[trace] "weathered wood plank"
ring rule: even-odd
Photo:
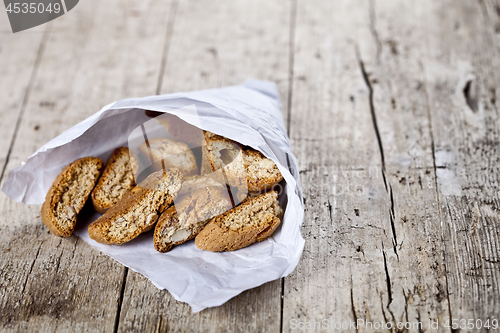
[[[104,105],[119,98],[148,95],[154,92],[158,82],[168,17],[170,2],[150,0],[137,3],[133,1],[83,1],[70,13],[50,23],[48,27],[50,31],[41,61],[11,155],[7,169],[16,166],[42,144],[81,120],[97,111]],[[2,192],[0,200],[0,238],[0,290],[1,322],[3,331],[111,331],[115,329],[125,270],[122,265],[94,250],[76,237],[60,239],[50,234],[40,219],[39,206],[26,206],[12,202]]]
[[[36,69],[37,59],[40,59],[45,28],[38,29],[37,32],[12,34],[7,16],[3,14],[0,18],[0,76],[2,79],[0,82],[0,99],[3,103],[1,112],[2,120],[0,123],[0,176],[1,178],[11,145],[13,136],[17,127],[19,117],[24,108],[26,99],[30,91],[30,79],[36,75]]]
[[[356,41],[375,57],[377,51],[368,27],[369,18],[368,3],[348,2],[298,1],[297,12],[290,136],[299,165],[306,203],[306,214],[302,233],[306,239],[304,254],[296,270],[285,279],[283,325],[283,331],[293,331],[310,323],[310,331],[319,331],[323,328],[335,329],[335,325],[366,318],[375,321],[385,321],[386,304],[390,303],[386,273],[386,252],[390,257],[391,244],[388,202],[381,171],[382,166],[379,149],[370,111],[370,92],[364,81],[357,57]]]
[[[487,319],[498,318],[500,311],[500,246],[500,220],[498,194],[499,188],[499,132],[500,126],[498,102],[498,87],[500,83],[500,50],[495,30],[491,24],[493,15],[499,16],[498,5],[486,6],[481,2],[462,1],[439,4],[432,2],[434,15],[429,15],[423,27],[428,35],[426,46],[426,56],[423,61],[427,84],[435,144],[436,167],[443,226],[443,237],[446,248],[446,267],[451,313],[452,319],[481,319],[484,323]]]
[[[284,115],[286,121],[288,106],[290,31],[293,0],[260,2],[240,1],[235,3],[202,1],[204,2],[180,1],[172,42],[169,47],[165,71],[160,89],[161,93],[212,88],[241,83],[248,78],[270,80],[277,83],[283,105]]]
[[[310,241],[297,271],[285,280],[284,330],[292,330],[301,323],[319,324],[316,329],[357,320],[367,320],[373,323],[390,322],[395,329],[398,323],[411,323],[411,331],[418,331],[421,322],[422,330],[428,330],[428,320],[449,319],[440,224],[433,160],[432,141],[428,119],[426,94],[422,89],[419,45],[413,41],[424,36],[408,36],[409,32],[420,35],[418,19],[411,20],[414,10],[409,3],[375,2],[358,3],[324,4],[299,3],[295,60],[295,75],[291,117],[291,134],[299,161],[308,161],[307,165],[301,165],[307,201],[307,211],[304,232]],[[318,116],[318,120],[308,119],[305,110],[309,110]],[[359,331],[370,330],[366,325],[359,325]],[[424,13],[432,8],[423,6]],[[342,82],[332,83],[332,77]],[[355,331],[350,325],[346,330]]]
[[[282,100],[286,103],[288,98],[289,44],[291,2],[267,1],[237,1],[207,2],[188,1],[179,3],[160,93],[208,88],[240,83],[249,77],[277,81]],[[193,314],[188,306],[175,301],[167,291],[160,291],[139,274],[129,271],[120,318],[119,331],[149,331],[160,326],[162,331],[167,328],[174,331],[233,332],[251,332],[280,331],[281,284],[280,280],[271,282],[242,294],[220,307]],[[283,110],[287,110],[285,104]]]
[[[424,79],[421,63],[423,51],[419,42],[426,39],[425,32],[421,27],[422,22],[433,8],[426,3],[417,8],[411,3],[384,1],[370,2],[370,30],[379,47],[378,59],[366,54],[361,54],[368,80],[373,90],[373,111],[383,153],[391,229],[393,256],[387,256],[388,277],[390,281],[392,302],[386,306],[394,324],[407,322],[412,331],[418,331],[420,325],[423,330],[429,330],[429,322],[439,320],[441,330],[448,330],[442,325],[450,318],[447,294],[446,269],[443,261],[444,249],[441,239],[441,223],[433,156],[433,136],[429,121],[427,94],[422,83]]]
[[[206,309],[194,315],[189,305],[177,301],[165,290],[159,290],[155,287],[143,276],[135,272],[129,271],[124,295],[119,327],[118,331],[125,332],[242,332],[279,332],[280,294],[280,283],[271,282],[259,287],[246,291],[219,307]]]

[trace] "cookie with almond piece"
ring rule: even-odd
[[[207,131],[205,131],[205,140],[206,144],[202,147],[202,174],[206,175],[214,172],[220,172],[227,180],[231,186],[246,190],[250,193],[261,193],[270,189],[284,178],[275,163],[271,159],[267,158],[260,152],[250,147],[243,146],[231,140]]]
[[[178,245],[194,238],[200,232],[210,219],[223,213],[233,207],[227,191],[225,187],[215,186],[208,186],[199,189],[185,196],[178,202],[165,211],[159,219],[155,228],[154,239],[154,245],[156,250],[160,252],[168,252],[174,245]]]
[[[168,207],[175,199],[182,183],[182,173],[177,169],[173,168],[165,171],[161,170],[150,174],[147,178],[134,188],[104,214],[89,225],[88,230],[90,238],[102,244],[115,244],[119,245],[127,242],[137,237],[143,232],[150,230],[154,225],[162,211]]]
[[[195,238],[195,243],[198,248],[214,252],[238,250],[257,242],[263,241],[271,236],[279,225],[283,216],[283,211],[277,199],[277,191],[271,191],[253,198],[230,210],[221,215],[214,218],[205,226]]]

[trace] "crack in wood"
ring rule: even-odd
[[[391,283],[389,271],[388,272],[387,260],[384,247],[382,241],[382,251],[384,262],[384,267],[386,276],[386,280],[388,293],[388,300],[387,308],[389,307],[392,302],[393,298],[392,297]]]
[[[24,281],[23,287],[21,291],[21,294],[24,294],[25,289],[30,275],[31,275],[34,265],[37,259],[41,248],[45,241],[42,241],[39,246],[35,255],[35,257],[31,265],[27,275],[26,278],[25,283]]]
[[[377,62],[380,62],[380,57],[382,50],[382,44],[379,37],[378,33],[376,29],[376,18],[375,5],[374,0],[370,0],[369,3],[369,28],[374,40],[375,40],[376,48],[376,54]]]
[[[328,197],[327,206],[329,213],[330,222],[334,222],[333,221],[332,206],[330,202],[330,200]]]
[[[352,273],[351,276],[351,283],[350,294],[351,306],[351,310],[353,314],[353,316],[354,322],[357,323],[358,317],[357,316],[354,303],[353,290],[353,286]],[[356,324],[355,329],[357,333],[358,331],[357,324]]]
[[[65,251],[61,251],[61,253],[58,258],[55,270],[55,272],[58,272],[62,256],[63,256],[64,252]],[[60,249],[59,248],[62,242],[63,238],[61,236],[60,239],[59,243],[56,248],[56,249]]]
[[[367,87],[369,92],[369,106],[371,114],[373,126],[374,128],[378,144],[381,157],[382,169],[382,174],[384,185],[387,192],[388,189],[385,172],[386,172],[385,167],[385,160],[383,146],[377,122],[373,100],[373,88],[370,82],[368,74],[365,69],[364,63],[361,58],[358,48],[356,48],[356,53],[362,76]]]
[[[385,313],[383,298],[383,294],[384,293],[380,292],[380,303],[382,315],[384,319],[384,320],[386,323],[389,322],[389,321]]]
[[[447,266],[448,265],[444,264],[445,277],[446,285],[446,296],[448,304],[449,320],[450,324],[451,323],[453,322],[453,318],[452,314],[450,298],[449,287],[447,270]],[[454,333],[460,331],[460,329],[455,329],[451,328],[451,332]]]
[[[171,10],[169,13],[168,21],[166,29],[164,45],[162,55],[158,80],[156,92],[156,95],[160,95],[161,90],[163,83],[163,78],[168,58],[170,43],[173,32],[177,10],[178,4],[177,0],[172,0]]]
[[[121,311],[122,311],[122,307],[124,295],[128,273],[128,267],[124,267],[124,272],[122,281],[123,281],[121,288],[120,293],[118,300],[118,305],[115,320],[114,331],[112,332],[117,333],[118,331],[119,326]]]
[[[389,183],[389,190],[390,188],[389,194],[391,207],[390,205],[390,215],[389,213],[390,218],[391,228],[393,239],[393,249],[399,261],[399,256],[397,250],[397,245],[398,245],[396,232],[394,218],[395,220],[394,202],[392,186]]]

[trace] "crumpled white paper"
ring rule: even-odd
[[[284,219],[275,234],[267,240],[236,251],[215,253],[198,249],[192,240],[166,253],[159,253],[154,249],[151,231],[124,245],[102,245],[90,239],[87,232],[87,226],[100,215],[80,216],[74,233],[92,246],[133,270],[147,276],[159,289],[167,289],[177,300],[188,303],[194,312],[210,307],[218,306],[244,291],[285,276],[292,272],[300,258],[305,243],[300,233],[304,212],[301,187],[296,160],[292,153],[280,109],[279,95],[274,82],[248,80],[243,84],[224,88],[120,100],[106,106],[95,114],[69,129],[43,146],[22,165],[10,171],[2,189],[11,199],[28,204],[42,204],[53,181],[65,165],[77,159],[86,156],[97,156],[106,161],[115,147],[126,146],[128,136],[133,129],[150,119],[145,115],[144,109],[170,113],[195,126],[229,138],[258,150],[277,164],[287,183],[279,200],[286,205]],[[197,116],[177,110],[183,107],[194,104],[198,112]]]

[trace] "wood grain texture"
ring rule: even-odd
[[[492,34],[485,31],[478,5],[461,5],[451,12],[452,2],[439,5],[423,2],[418,4],[372,1],[363,5],[344,3],[332,5],[299,1],[298,8],[290,132],[301,169],[307,201],[304,231],[309,242],[298,268],[285,282],[284,330],[292,330],[298,322],[316,324],[316,332],[323,326],[363,319],[375,322],[391,322],[394,328],[399,322],[422,322],[422,330],[428,329],[428,320],[439,320],[439,330],[448,331],[446,321],[452,319],[492,319],[498,311],[497,265],[498,223],[494,191],[498,191],[496,163],[498,158],[494,139],[482,144],[483,155],[472,158],[474,149],[458,152],[467,132],[451,135],[442,131],[445,123],[456,117],[456,123],[468,128],[468,119],[451,105],[432,101],[435,93],[443,99],[457,98],[476,111],[478,93],[467,87],[467,79],[449,78],[450,86],[444,95],[433,81],[447,82],[442,75],[459,72],[448,56],[463,57],[471,62],[474,56],[465,52],[465,46],[476,45],[482,69],[487,73],[498,67],[496,50],[485,57],[487,43],[471,42],[478,34],[493,44]],[[469,176],[460,183],[484,188],[492,178],[492,192],[482,194],[490,201],[483,224],[485,231],[474,239],[465,239],[454,225],[463,223],[474,230],[469,221],[484,215],[475,203],[468,203],[461,197],[453,219],[465,219],[460,223],[445,223],[449,217],[439,202],[457,200],[442,194],[457,189],[456,180],[449,176],[448,166],[442,166],[442,158],[457,157],[464,164],[479,160],[482,170],[489,170],[489,178],[472,180],[466,169],[461,172]],[[456,27],[457,23],[471,26],[460,35],[462,42],[455,40],[453,30],[440,31],[441,27]],[[450,154],[442,152],[440,141],[442,133],[458,150]],[[469,264],[477,273],[471,277],[463,260],[478,263],[483,256],[494,258],[487,263]],[[491,137],[497,137],[497,121],[492,107],[489,122]],[[436,49],[447,53],[446,61],[432,54]],[[378,166],[380,172],[371,175],[367,170]],[[440,115],[444,124],[437,123],[433,115]],[[307,111],[313,112],[318,119],[308,118]],[[426,50],[424,40],[434,44]],[[489,75],[493,87],[499,84]],[[464,87],[470,97],[462,97]],[[421,327],[413,325],[411,331],[418,331]],[[360,182],[356,179],[354,171],[359,173]],[[434,143],[435,132],[441,133]],[[487,303],[479,305],[478,297]],[[343,80],[336,85],[332,79]]]
[[[75,237],[63,239],[52,236],[41,222],[39,208],[19,205],[0,193],[0,322],[3,331],[59,331],[252,332],[305,331],[293,328],[300,323],[317,325],[308,331],[320,331],[326,318],[329,331],[390,331],[429,332],[428,321],[439,320],[439,332],[455,331],[443,324],[452,319],[500,319],[500,229],[499,203],[500,0],[407,2],[386,0],[340,1],[332,3],[318,0],[205,2],[193,1],[101,2],[86,0],[73,11],[31,34],[0,35],[0,94],[3,98],[2,116],[11,123],[20,120],[18,129],[3,121],[0,125],[0,165],[8,158],[7,170],[17,165],[41,145],[111,101],[126,97],[208,88],[240,83],[249,76],[278,82],[293,149],[299,163],[306,209],[302,233],[307,242],[297,269],[288,277],[245,292],[221,306],[193,314],[188,305],[175,301],[167,291],[159,291],[147,279],[100,254]],[[364,325],[338,330],[333,325],[359,320],[391,323],[394,329],[371,330]],[[396,329],[397,322],[411,322],[410,329]]]
[[[158,1],[133,2],[111,1],[104,3],[93,1],[81,2],[71,13],[50,23],[46,28],[50,31],[26,107],[15,141],[7,169],[16,166],[45,142],[97,111],[104,105],[117,99],[133,96],[142,96],[154,93],[158,82],[164,41],[168,23],[165,19],[170,9],[170,2]],[[0,285],[1,323],[3,331],[115,331],[126,269],[120,264],[96,251],[76,237],[60,238],[51,235],[40,219],[40,206],[25,206],[13,202],[2,193],[0,203],[1,220],[0,269]]]
[[[441,330],[447,330],[443,325],[450,319],[445,265],[443,261],[444,249],[442,242],[440,213],[438,205],[434,160],[432,128],[430,124],[427,95],[422,83],[424,79],[421,63],[424,51],[416,41],[426,39],[421,26],[424,17],[429,15],[427,5],[417,9],[412,3],[384,1],[376,1],[369,4],[369,27],[372,38],[378,47],[376,56],[371,56],[361,47],[360,56],[366,76],[365,80],[373,92],[371,109],[375,131],[380,134],[378,140],[384,165],[383,171],[386,182],[386,188],[392,244],[392,255],[387,254],[387,278],[391,298],[386,308],[393,324],[422,322],[422,330],[429,329],[427,322],[439,320]],[[414,332],[420,328],[412,325]]]
[[[289,36],[291,9],[291,2],[267,1],[225,1],[213,2],[183,1],[178,4],[173,33],[169,45],[160,92],[165,93],[239,84],[248,77],[276,81],[280,90],[282,101],[286,102],[288,93],[289,51]],[[248,332],[279,331],[281,311],[281,281],[277,280],[243,293],[222,306],[193,314],[189,306],[178,302],[166,291],[158,291],[156,287],[140,274],[129,271],[125,288],[123,303],[120,319],[119,331],[149,331],[153,330],[191,332]],[[261,20],[265,16],[272,17],[272,20]]]
[[[31,91],[31,83],[36,75],[38,65],[43,49],[43,44],[45,33],[45,26],[29,33],[24,33],[12,34],[7,15],[0,15],[0,78],[0,98],[3,110],[0,125],[0,179],[4,172],[4,168],[7,161],[7,157],[11,149],[12,140],[18,126],[18,122],[25,108],[25,103]]]
[[[379,148],[370,110],[371,92],[364,80],[357,54],[359,47],[355,41],[364,41],[362,46],[375,57],[376,45],[372,40],[368,24],[369,20],[368,3],[341,2],[337,3],[298,1],[297,12],[290,136],[293,150],[297,158],[303,186],[306,210],[303,231],[306,242],[303,256],[296,270],[285,279],[283,319],[283,331],[294,331],[299,323],[312,324],[311,331],[320,331],[325,322],[332,331],[336,322],[342,323],[362,319],[385,321],[391,318],[386,308],[391,299],[387,275],[387,261],[393,261],[389,207],[382,171]]]
[[[279,1],[243,1],[231,2],[223,1],[213,2],[205,1],[180,1],[172,37],[167,56],[166,67],[159,92],[163,93],[212,88],[241,83],[248,78],[253,78],[273,81],[277,83],[283,104],[284,117],[287,118],[290,59],[290,34],[293,0]]]
[[[455,319],[479,319],[498,318],[500,311],[500,256],[499,171],[500,154],[498,141],[500,125],[498,103],[500,50],[491,15],[500,16],[497,3],[489,6],[483,2],[462,2],[458,5],[447,7],[447,3],[430,5],[433,15],[427,15],[426,25],[422,27],[428,35],[424,65],[435,144],[435,154],[440,206],[442,212],[443,236],[446,249],[445,257],[451,316]]]

